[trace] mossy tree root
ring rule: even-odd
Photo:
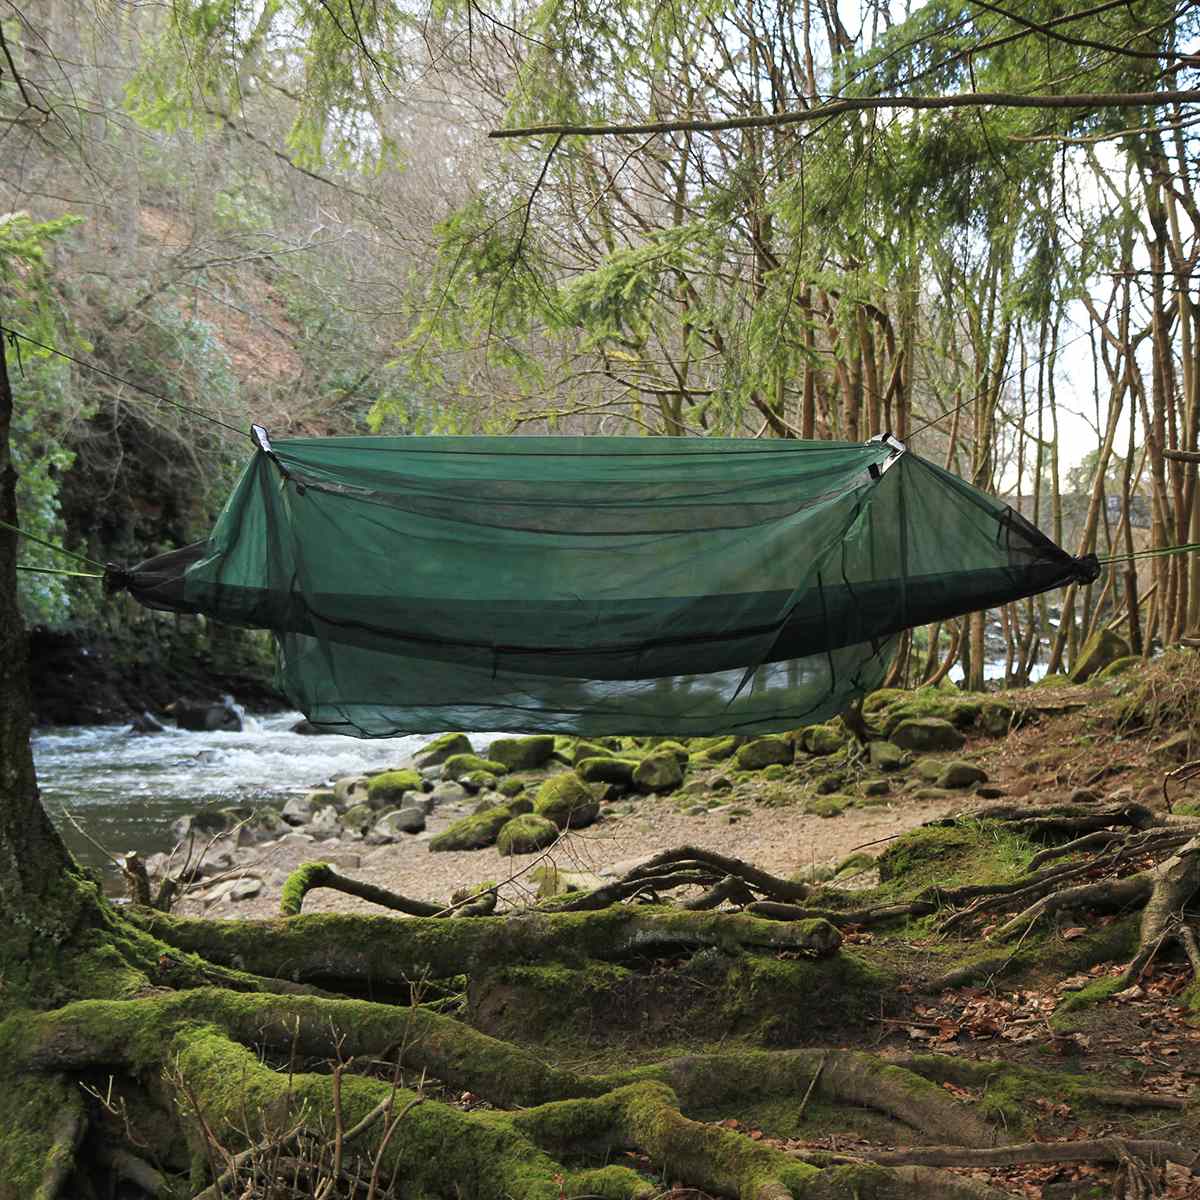
[[[130,919],[162,941],[212,961],[264,976],[335,986],[339,984],[404,989],[420,978],[442,979],[545,960],[573,963],[702,948],[785,950],[821,958],[837,952],[842,937],[829,921],[815,920],[783,924],[737,913],[688,911],[670,907],[622,906],[581,913],[526,912],[458,921],[317,914],[260,922],[195,920],[146,911],[130,912]]]
[[[805,899],[811,890],[807,884],[774,876],[746,862],[705,849],[686,845],[658,853],[617,880],[588,892],[551,900],[541,907],[561,912],[593,911],[604,908],[641,892],[659,892],[680,886],[697,884],[715,887],[730,879],[738,880],[752,896],[765,896],[778,901],[793,901]]]
[[[682,1109],[753,1094],[803,1094],[817,1078],[821,1092],[840,1102],[866,1104],[957,1145],[989,1146],[996,1134],[970,1110],[918,1074],[853,1051],[791,1051],[691,1057],[611,1076],[582,1076],[548,1067],[532,1054],[427,1011],[316,997],[274,997],[203,989],[128,1001],[83,1001],[49,1013],[13,1015],[0,1028],[0,1046],[10,1062],[33,1071],[120,1070],[141,1078],[166,1076],[186,1100],[182,1114],[195,1147],[216,1141],[229,1154],[282,1137],[301,1121],[314,1135],[329,1136],[336,1117],[342,1129],[362,1129],[362,1152],[388,1170],[402,1171],[407,1187],[418,1194],[452,1181],[465,1200],[558,1200],[560,1180],[567,1193],[644,1200],[656,1190],[644,1178],[620,1166],[571,1172],[561,1162],[578,1154],[636,1148],[673,1176],[720,1195],[749,1200],[859,1200],[940,1195],[955,1200],[992,1200],[1001,1194],[932,1170],[841,1164],[821,1169],[731,1130],[690,1120]],[[302,1062],[332,1053],[387,1060],[455,1087],[470,1087],[504,1105],[532,1105],[517,1112],[489,1110],[470,1113],[417,1095],[399,1085],[368,1076],[273,1070],[268,1061]],[[403,1114],[385,1141],[367,1132],[382,1108]]]
[[[497,898],[494,887],[480,891],[469,903],[445,905],[416,900],[366,882],[352,879],[337,872],[327,863],[316,861],[302,864],[293,871],[286,880],[281,895],[280,916],[288,917],[300,915],[304,901],[309,892],[318,888],[335,890],[409,916],[424,917],[455,917],[489,915],[496,908]]]

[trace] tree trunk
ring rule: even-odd
[[[30,744],[30,700],[26,635],[17,599],[16,576],[18,537],[10,528],[0,527],[0,907],[8,931],[0,937],[0,963],[10,954],[26,954],[31,940],[66,930],[55,930],[52,914],[61,913],[61,906],[49,901],[60,892],[65,873],[72,868],[72,860],[40,802]],[[0,336],[0,520],[7,526],[19,526],[15,493],[17,476],[9,445],[13,413],[13,399],[3,340]]]

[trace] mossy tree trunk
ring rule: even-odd
[[[17,598],[18,535],[6,526],[19,526],[16,502],[17,474],[9,445],[14,405],[3,340],[0,336],[0,519],[6,524],[0,527],[0,917],[4,921],[0,940],[9,944],[0,950],[0,961],[29,952],[35,939],[64,936],[77,914],[64,911],[64,877],[72,869],[70,857],[40,802],[30,744],[31,714],[26,636]]]

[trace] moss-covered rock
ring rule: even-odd
[[[533,805],[522,795],[503,805],[497,806],[479,814],[472,814],[457,821],[432,839],[429,844],[430,851],[452,851],[478,849],[494,844],[501,829],[512,819],[530,811]]]
[[[740,736],[723,736],[697,739],[695,745],[695,752],[697,757],[712,762],[723,761],[733,756],[744,741]]]
[[[956,760],[944,764],[936,779],[937,786],[946,789],[958,789],[970,787],[978,783],[986,782],[988,778],[986,772],[974,764],[968,762]]]
[[[776,763],[787,765],[793,761],[794,749],[792,742],[785,737],[772,735],[754,739],[739,748],[736,753],[736,763],[741,770],[759,770],[771,764]]]
[[[362,835],[375,821],[380,814],[367,804],[358,804],[347,810],[342,817],[343,827],[348,831]]]
[[[473,794],[494,789],[499,781],[495,774],[486,770],[474,770],[459,776],[458,781],[465,789]]]
[[[876,868],[876,859],[871,855],[861,851],[850,854],[837,865],[834,872],[835,876],[858,874]]]
[[[403,794],[407,791],[419,791],[422,785],[422,777],[416,769],[401,769],[380,773],[369,780],[367,791],[367,802],[371,808],[378,810],[399,806]]]
[[[536,735],[524,737],[497,739],[490,744],[487,751],[488,759],[501,763],[510,771],[532,770],[541,766],[551,758],[555,751],[555,738],[551,735]]]
[[[508,821],[499,831],[496,844],[499,852],[504,855],[528,854],[536,852],[552,844],[559,836],[558,827],[551,821],[534,813],[528,813],[516,817]]]
[[[347,808],[359,803],[364,803],[367,799],[367,793],[370,780],[365,776],[345,776],[335,781],[332,788],[335,798],[334,802],[341,808]]]
[[[811,797],[805,803],[804,810],[806,814],[827,818],[834,817],[841,814],[853,802],[849,796],[839,793],[830,794]]]
[[[801,748],[806,752],[815,756],[826,756],[836,753],[846,745],[848,739],[844,731],[831,724],[819,724],[804,728],[800,732],[798,741]]]
[[[683,780],[683,769],[676,755],[669,750],[656,751],[648,755],[634,769],[632,777],[635,788],[644,793],[661,793],[673,791],[680,786]]]
[[[426,768],[442,764],[450,757],[461,754],[468,754],[472,752],[472,746],[467,734],[459,732],[452,732],[441,735],[423,747],[413,758],[417,768]]]
[[[511,776],[498,780],[495,786],[496,790],[506,797],[515,797],[524,791],[527,785],[525,780]]]
[[[1012,704],[1002,700],[989,700],[981,706],[978,721],[979,728],[988,735],[994,737],[1003,737],[1022,723],[1022,713]]]
[[[918,873],[935,864],[941,867],[968,859],[975,853],[978,839],[971,831],[959,827],[925,826],[909,831],[891,843],[877,860],[881,883]]]
[[[814,789],[818,795],[829,795],[838,792],[845,782],[845,775],[840,772],[830,772],[818,778],[814,785]]]
[[[1086,681],[1106,667],[1120,659],[1130,657],[1130,647],[1127,641],[1113,630],[1101,629],[1085,643],[1068,677],[1071,682],[1078,683]]]
[[[634,772],[636,764],[628,760],[605,756],[585,758],[577,762],[575,768],[576,773],[584,782],[617,784],[626,787],[632,786]]]
[[[874,779],[863,782],[862,789],[863,794],[868,797],[881,797],[888,796],[891,792],[891,785],[889,781],[885,779]]]
[[[919,717],[902,720],[891,732],[890,740],[898,747],[919,752],[960,749],[965,743],[963,735],[947,720],[934,717]]]
[[[687,746],[675,739],[655,739],[652,748],[654,754],[670,753],[675,756],[681,765],[686,765],[691,757],[691,753]]]
[[[1116,659],[1097,672],[1094,677],[1093,682],[1105,682],[1144,666],[1146,661],[1142,656],[1130,654]]]
[[[599,803],[589,787],[572,772],[567,772],[546,780],[539,788],[532,808],[536,813],[550,821],[560,830],[568,828],[577,829],[585,827],[594,822],[599,812]]]
[[[459,780],[472,772],[484,771],[494,776],[501,776],[508,773],[508,768],[504,763],[469,753],[460,753],[447,758],[443,764],[443,776],[448,779]]]
[[[907,755],[897,746],[893,743],[885,740],[877,740],[869,743],[868,750],[869,760],[872,766],[881,771],[894,771],[902,769],[908,762]]]
[[[573,765],[577,765],[585,759],[596,757],[609,758],[614,757],[611,749],[596,742],[581,739],[570,748],[570,757]]]
[[[764,768],[761,773],[762,778],[770,782],[776,782],[785,778],[788,774],[788,770],[783,764],[773,763]]]

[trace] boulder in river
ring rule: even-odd
[[[197,703],[181,700],[177,701],[172,707],[177,727],[184,730],[200,732],[241,732],[244,727],[244,714],[231,695],[224,695],[218,703]]]
[[[137,735],[155,734],[165,732],[165,726],[152,714],[148,711],[144,711],[133,719],[128,732]]]

